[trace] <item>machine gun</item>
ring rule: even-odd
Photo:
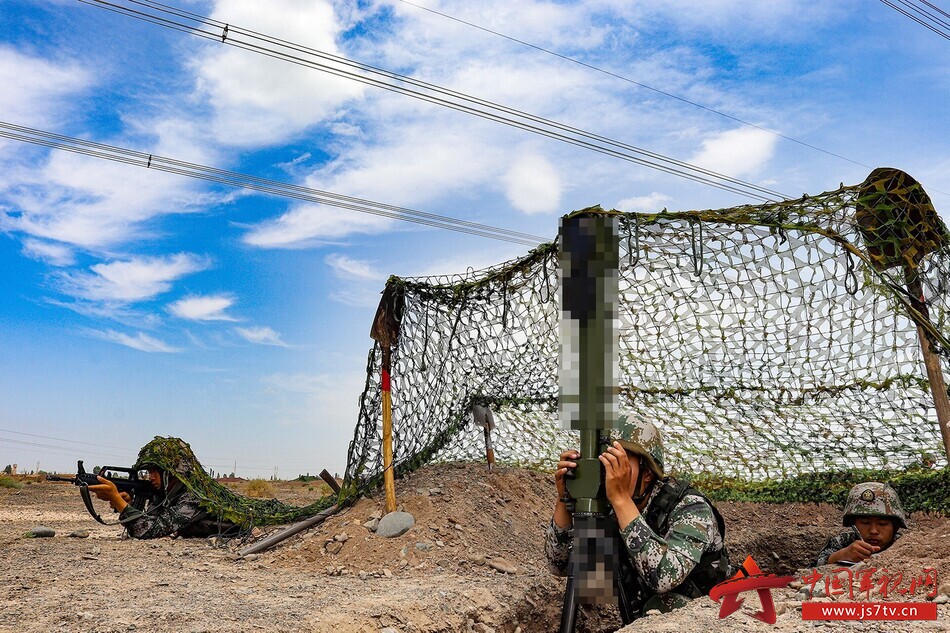
[[[78,460],[77,473],[73,478],[49,475],[45,478],[49,481],[58,481],[71,483],[80,487],[80,492],[87,510],[94,519],[105,525],[113,525],[104,521],[94,509],[89,491],[88,486],[101,484],[97,477],[102,477],[113,482],[119,491],[128,493],[132,499],[131,505],[138,509],[143,509],[146,501],[154,496],[157,491],[147,477],[147,473],[130,468],[107,466],[101,468],[98,475],[86,472],[82,460]]]

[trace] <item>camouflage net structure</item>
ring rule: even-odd
[[[196,496],[203,508],[217,518],[229,521],[240,527],[243,533],[256,526],[267,526],[295,522],[315,515],[334,503],[334,495],[325,496],[310,505],[302,507],[291,506],[274,499],[255,499],[239,494],[216,482],[204,469],[195,456],[189,444],[178,438],[157,436],[140,450],[134,469],[140,469],[146,466],[156,466],[180,480],[184,486]]]
[[[903,171],[881,168],[860,184],[798,199],[718,210],[618,214],[621,235],[620,336],[621,408],[653,420],[664,433],[668,468],[675,473],[711,473],[751,479],[775,479],[812,472],[858,467],[905,467],[931,455],[942,466],[946,461],[918,331],[945,367],[950,356],[950,237],[923,188]],[[368,357],[367,379],[346,473],[347,490],[366,490],[382,479],[381,372],[384,354],[390,353],[394,468],[399,475],[436,459],[485,460],[483,431],[473,423],[473,405],[490,406],[498,426],[491,433],[499,462],[551,468],[559,451],[578,442],[557,424],[560,293],[557,243],[548,243],[513,261],[466,275],[407,279],[389,278],[374,327],[375,344]]]

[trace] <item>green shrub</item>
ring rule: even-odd
[[[18,489],[23,488],[23,484],[16,480],[11,477],[0,475],[0,488],[5,488]]]
[[[689,478],[692,485],[715,501],[741,501],[782,503],[797,502],[827,503],[843,507],[849,491],[855,484],[867,481],[876,481],[888,483],[897,491],[906,512],[920,511],[950,515],[950,466],[942,469],[911,468],[903,471],[876,469],[856,469],[805,474],[783,480],[751,481],[708,474],[695,475]]]
[[[256,498],[267,497],[273,497],[274,494],[271,485],[266,480],[259,478],[250,480],[246,485],[245,492],[247,496]]]

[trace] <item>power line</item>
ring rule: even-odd
[[[7,444],[35,448],[42,448],[60,454],[67,454],[75,457],[78,452],[65,446],[58,446],[24,440],[20,440],[9,438],[0,437],[0,444]],[[88,451],[95,455],[100,456],[113,458],[126,459],[128,455],[121,455],[106,451],[96,450],[94,451]]]
[[[76,138],[0,121],[0,137],[107,160],[146,168],[270,194],[423,225],[503,241],[532,246],[549,241],[545,238],[492,226],[372,201],[288,183],[225,170]]]
[[[635,80],[628,77],[605,69],[600,67],[494,30],[475,23],[464,20],[446,13],[405,0],[399,0],[399,2],[514,42],[597,72],[623,81],[661,95],[701,109],[749,127],[764,131],[775,136],[825,154],[869,169],[873,167],[839,154],[802,141],[694,101]]]
[[[125,0],[125,4],[103,0],[77,0],[82,3],[171,29],[372,86],[492,121],[700,183],[763,201],[791,197],[777,191],[578,128],[480,98],[319,50],[239,27],[151,0]],[[136,9],[132,6],[142,7],[152,12]]]
[[[882,3],[899,12],[914,21],[937,34],[946,39],[950,39],[950,22],[934,14],[928,10],[908,0],[895,0],[895,2],[909,9],[909,11],[888,0],[881,0]],[[938,7],[928,2],[923,2],[926,6],[932,8],[944,16],[950,17],[948,14]]]
[[[127,447],[121,447],[105,445],[100,443],[84,442],[80,441],[23,432],[0,428],[0,432],[13,434],[36,438],[52,440],[73,444],[91,446],[99,448],[110,448],[124,451],[128,451]]]
[[[115,449],[123,453],[117,453],[99,450],[91,451],[94,455],[120,459],[128,459],[129,454],[136,455],[139,450],[125,447],[112,446],[57,437],[23,432],[0,428],[0,432],[34,438],[50,440],[64,444],[87,446]],[[0,444],[6,443],[13,445],[48,449],[48,452],[53,452],[75,456],[78,450],[67,446],[60,446],[26,440],[20,440],[12,438],[0,437]],[[286,465],[313,465],[309,460],[291,461],[281,458],[279,459],[238,459],[243,468],[255,470],[272,470],[274,462],[279,462]],[[211,466],[217,469],[227,463],[232,462],[234,458],[206,457],[208,461],[201,464],[206,467]],[[247,466],[246,463],[271,464],[270,466],[262,467]]]

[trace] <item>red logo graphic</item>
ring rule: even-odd
[[[768,624],[773,624],[777,621],[774,603],[770,590],[787,587],[795,578],[791,576],[784,576],[780,577],[773,574],[763,574],[751,556],[747,556],[739,570],[732,578],[715,585],[709,593],[709,598],[718,603],[722,599],[719,615],[720,620],[739,610],[745,598],[738,598],[739,593],[756,590],[762,606],[762,611],[746,612],[752,617]]]

